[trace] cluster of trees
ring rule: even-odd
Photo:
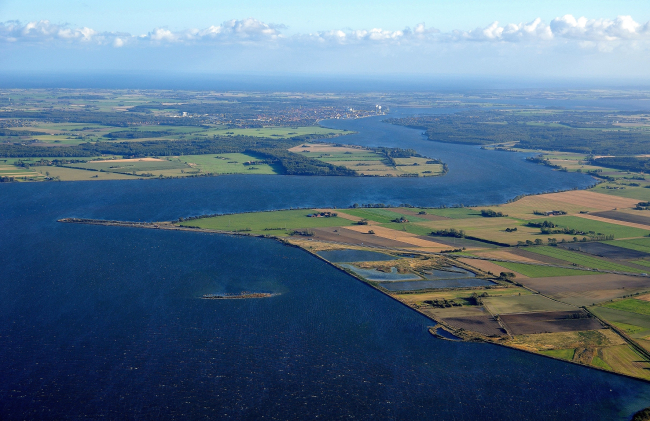
[[[16,130],[4,129],[0,129],[0,136],[30,136],[34,135],[34,132],[25,130]]]
[[[506,217],[509,216],[500,212],[489,209],[482,209],[481,211],[481,215],[484,217]]]
[[[56,159],[50,160],[42,158],[41,159],[33,162],[29,161],[24,161],[20,159],[16,160],[13,164],[18,167],[29,168],[32,166],[59,166],[72,164],[77,163],[83,163],[88,161],[76,159]]]
[[[150,138],[154,138],[166,136],[172,134],[168,131],[154,131],[126,130],[120,131],[110,132],[102,136],[104,137],[114,139],[133,139]]]
[[[437,236],[453,237],[458,238],[464,238],[465,236],[465,231],[463,230],[456,230],[455,228],[452,228],[448,229],[442,229],[434,231],[432,231],[430,235]]]
[[[635,207],[636,210],[650,210],[650,202],[639,202]]]
[[[613,124],[619,119],[606,113],[567,111],[561,113],[535,114],[522,114],[498,111],[473,111],[443,116],[420,116],[386,120],[391,123],[425,130],[429,139],[443,142],[482,145],[495,143],[518,142],[518,147],[529,149],[555,150],[604,155],[621,155],[650,153],[650,133],[643,130],[623,129]]]
[[[574,229],[570,228],[563,227],[559,227],[551,221],[544,220],[546,221],[535,223],[537,222],[531,222],[527,223],[527,226],[536,228],[540,228],[542,234],[557,234],[580,235],[584,235],[589,234],[594,236],[603,234],[598,234],[594,232],[590,232],[588,233]]]
[[[441,299],[427,300],[423,301],[424,303],[436,308],[447,308],[455,306],[462,306],[462,304],[454,301],[455,300],[448,300],[443,298]]]
[[[538,228],[554,228],[557,226],[553,222],[546,220],[542,222],[529,222],[527,225],[531,227]]]

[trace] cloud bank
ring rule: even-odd
[[[637,22],[630,16],[620,16],[614,19],[590,19],[567,15],[553,19],[548,25],[539,18],[527,23],[501,25],[496,21],[482,28],[441,32],[434,28],[428,28],[422,23],[401,30],[371,29],[340,29],[304,34],[284,35],[282,31],[288,29],[283,25],[265,23],[253,18],[228,21],[202,29],[189,29],[177,32],[160,26],[145,34],[138,35],[116,32],[99,32],[87,27],[74,28],[64,24],[54,24],[46,20],[26,23],[11,20],[0,24],[0,43],[96,45],[108,45],[113,47],[186,44],[199,45],[240,45],[331,46],[356,45],[417,45],[455,43],[536,43],[540,44],[575,43],[581,47],[597,47],[602,50],[613,49],[623,45],[650,47],[650,22],[643,24]]]

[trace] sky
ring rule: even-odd
[[[0,72],[92,72],[129,71],[144,73],[162,72],[204,74],[271,74],[424,77],[600,79],[634,83],[650,80],[650,0],[549,0],[543,1],[479,0],[346,0],[265,0],[220,1],[216,0],[111,0],[0,0]]]

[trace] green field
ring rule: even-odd
[[[637,199],[641,201],[646,201],[650,200],[650,189],[639,187],[625,186],[625,189],[607,189],[606,187],[607,185],[614,186],[614,183],[609,183],[605,184],[601,184],[591,188],[591,190],[600,193],[616,196],[628,198]]]
[[[588,309],[600,318],[619,327],[630,334],[632,337],[639,338],[650,336],[650,316],[643,314],[634,313],[616,308],[612,308],[605,306],[595,306]]]
[[[392,222],[392,220],[403,217],[412,222],[426,222],[426,219],[413,216],[409,216],[385,209],[377,208],[356,208],[354,209],[346,209],[341,211],[344,213],[377,222],[383,224],[388,224]],[[430,233],[431,229],[428,229],[428,233]]]
[[[614,235],[615,238],[627,238],[648,236],[650,231],[642,229],[598,221],[572,216],[557,216],[552,218],[552,222],[558,226],[588,232],[592,231],[604,235]],[[545,218],[533,220],[532,222],[538,222],[540,223],[549,219]],[[575,235],[580,238],[584,235]]]
[[[237,153],[229,153],[227,154],[189,155],[182,156],[171,158],[172,161],[177,160],[181,162],[192,166],[193,168],[200,169],[202,173],[225,174],[281,174],[282,170],[279,165],[273,164],[266,164],[244,165],[244,162],[261,160],[262,159],[251,154]]]
[[[482,217],[480,210],[476,210],[471,208],[447,208],[443,209],[410,209],[416,211],[424,210],[429,214],[434,215],[441,216],[454,219],[458,219],[473,218]]]
[[[640,238],[636,239],[622,240],[610,241],[606,241],[603,243],[612,245],[626,248],[639,251],[650,253],[650,238]]]
[[[576,350],[572,348],[570,349],[561,349],[551,350],[539,351],[540,354],[550,356],[556,358],[572,361],[574,357],[575,351]]]
[[[553,277],[562,276],[573,276],[595,274],[592,272],[575,269],[569,269],[545,266],[531,265],[522,263],[502,262],[494,262],[499,265],[514,271],[531,278]]]
[[[613,325],[623,330],[629,334],[637,334],[646,330],[645,328],[620,322],[609,322]]]
[[[263,212],[228,215],[192,220],[181,223],[181,225],[210,229],[229,231],[246,231],[255,234],[265,234],[279,236],[284,236],[289,235],[292,230],[325,227],[348,226],[353,225],[352,221],[338,217],[322,218],[310,218],[306,216],[314,211],[309,210],[284,210],[286,211]]]
[[[541,246],[543,247],[530,247],[525,250],[562,260],[580,265],[587,268],[615,271],[638,273],[644,272],[644,270],[630,267],[623,265],[606,261],[595,257],[588,256],[584,254],[567,250],[559,247]]]
[[[591,364],[595,367],[596,367],[610,371],[613,369],[598,356],[594,356],[594,357]]]
[[[410,223],[386,223],[380,225],[383,227],[406,232],[422,236],[427,236],[431,234],[432,230],[428,227],[416,224]],[[410,217],[406,217],[410,220]]]
[[[650,302],[634,299],[627,299],[623,300],[617,301],[601,305],[604,307],[645,315],[650,316]]]

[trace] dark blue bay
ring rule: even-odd
[[[416,132],[401,128],[389,141],[411,147],[419,142],[450,163],[450,175],[435,179],[310,178],[306,177],[241,176],[151,181],[8,184],[0,187],[0,420],[45,419],[321,419],[588,420],[625,420],[635,411],[650,404],[650,384],[497,346],[439,340],[426,332],[432,321],[303,251],[266,239],[56,223],[61,216],[133,220],[160,220],[207,213],[384,202],[424,205],[499,202],[523,193],[585,186],[592,181],[583,176],[556,172],[523,162],[520,155],[425,143]],[[273,298],[249,300],[201,300],[200,295],[218,292],[234,293],[245,290],[281,293]]]

